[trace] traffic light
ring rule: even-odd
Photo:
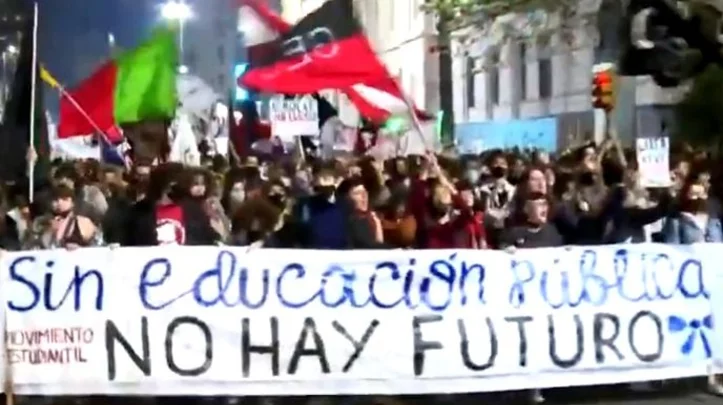
[[[615,107],[615,76],[614,65],[608,63],[604,63],[593,66],[592,94],[592,103],[594,108],[598,109],[602,109],[609,112]]]

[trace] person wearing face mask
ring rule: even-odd
[[[341,200],[336,199],[337,189],[337,180],[336,173],[333,167],[322,167],[315,170],[313,182],[313,195],[300,200],[293,211],[293,220],[298,226],[301,246],[313,249],[345,249],[347,245],[346,235],[347,209]]]
[[[480,237],[473,232],[474,227],[470,226],[474,219],[473,208],[465,201],[457,190],[445,181],[444,177],[433,181],[430,185],[430,197],[428,201],[429,206],[427,216],[424,223],[423,239],[421,245],[425,249],[479,248]]]
[[[221,195],[221,204],[225,212],[229,218],[234,218],[236,215],[239,208],[247,198],[245,178],[244,172],[239,168],[233,168],[224,177]]]
[[[697,173],[692,173],[684,183],[678,195],[678,212],[665,219],[661,233],[664,243],[673,244],[718,243],[723,242],[723,229],[719,217],[712,211],[706,186]],[[708,390],[715,395],[723,396],[723,386],[720,379],[721,375],[710,373],[708,377]]]
[[[508,166],[507,161],[503,153],[499,152],[492,156],[490,163],[490,168],[491,180],[486,184],[481,187],[481,192],[487,195],[488,208],[494,210],[504,210],[512,198],[516,188],[507,180]]]
[[[210,225],[224,242],[229,239],[231,227],[231,223],[224,211],[223,206],[219,198],[215,196],[214,183],[213,175],[206,169],[191,168],[185,170],[182,177],[181,188],[191,201],[199,203],[210,220]]]
[[[696,176],[692,176],[684,184],[680,192],[677,213],[666,218],[661,232],[665,243],[674,244],[690,244],[707,242],[714,243],[723,242],[723,231],[720,219],[711,212],[708,201],[708,195],[705,187]]]
[[[170,163],[155,167],[151,173],[148,192],[145,198],[134,205],[127,219],[124,246],[194,245],[211,245],[220,240],[220,236],[211,226],[209,218],[200,202],[189,197],[179,182],[184,167],[177,164]]]
[[[497,152],[491,156],[489,163],[491,179],[488,183],[479,188],[485,203],[485,210],[484,208],[486,232],[488,236],[488,241],[494,246],[496,246],[502,229],[504,228],[506,220],[510,214],[511,204],[516,188],[507,180],[508,164],[505,155],[501,152]]]
[[[280,180],[274,181],[267,184],[264,192],[266,201],[277,211],[276,220],[271,231],[264,241],[263,247],[272,248],[294,248],[298,247],[298,236],[299,228],[292,215],[290,215],[289,208],[288,187]]]
[[[643,196],[643,191],[632,182],[632,174],[628,174],[627,185],[626,181],[626,171],[624,167],[611,159],[605,159],[602,164],[604,183],[609,186],[606,199],[602,211],[599,215],[600,221],[604,226],[602,243],[606,244],[627,243],[642,243],[648,241],[645,226],[660,220],[669,214],[671,199],[665,189],[660,195],[660,201],[651,207]]]

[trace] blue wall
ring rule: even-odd
[[[456,124],[455,131],[457,150],[461,153],[472,153],[476,154],[486,150],[495,149],[506,149],[515,147],[524,148],[534,148],[556,153],[558,144],[558,127],[556,118],[541,118],[528,120],[519,120],[504,122],[492,122]]]

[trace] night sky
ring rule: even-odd
[[[72,87],[89,74],[101,63],[109,58],[108,33],[113,32],[118,47],[122,49],[133,47],[141,41],[158,22],[160,0],[39,0],[39,59],[66,87]],[[46,106],[55,111],[57,98],[46,92]]]

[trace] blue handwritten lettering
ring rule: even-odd
[[[95,293],[94,308],[99,311],[103,308],[104,281],[101,272],[95,269],[81,270],[79,266],[75,266],[72,275],[60,299],[55,302],[53,295],[53,286],[64,273],[52,273],[55,262],[49,261],[44,263],[46,270],[42,275],[42,281],[33,279],[38,278],[37,259],[33,256],[21,256],[12,261],[9,267],[10,279],[13,284],[17,283],[17,287],[24,287],[24,291],[27,291],[29,298],[26,303],[19,303],[14,299],[8,300],[7,304],[10,311],[25,312],[41,307],[49,311],[55,311],[62,308],[72,294],[72,307],[75,312],[80,311],[82,307],[83,287],[89,279],[95,279]],[[14,285],[11,289],[14,297],[20,294]]]
[[[574,308],[583,304],[598,306],[605,304],[612,293],[629,302],[667,300],[673,298],[676,294],[686,299],[708,298],[709,294],[704,285],[702,265],[698,259],[688,259],[677,267],[667,254],[632,253],[627,249],[618,249],[614,254],[611,264],[600,262],[596,251],[589,249],[581,253],[578,264],[574,270],[565,268],[566,264],[557,257],[548,268],[540,267],[527,260],[513,260],[510,267],[513,279],[508,296],[508,302],[516,308],[525,304],[529,294],[536,292],[549,307],[555,309],[565,307]]]
[[[451,305],[457,297],[455,290],[460,289],[459,301],[463,306],[469,302],[468,289],[474,289],[477,302],[484,303],[485,268],[481,264],[465,262],[453,254],[447,258],[437,260],[422,269],[417,268],[417,262],[413,258],[408,261],[408,267],[392,262],[377,263],[371,277],[362,277],[353,267],[334,264],[321,273],[311,272],[302,263],[289,263],[283,267],[274,281],[270,281],[269,270],[251,273],[240,264],[233,252],[224,250],[217,255],[215,266],[197,276],[187,290],[169,292],[173,274],[172,263],[166,259],[155,259],[146,263],[140,275],[139,290],[140,302],[149,310],[160,310],[187,296],[192,298],[197,305],[204,307],[224,306],[231,307],[259,308],[267,302],[272,286],[278,303],[288,308],[301,308],[313,305],[335,308],[344,305],[356,308],[376,307],[383,308],[402,306],[412,309],[422,305],[433,311],[442,311]],[[260,274],[261,288],[250,288],[252,275]],[[261,296],[253,301],[248,297],[251,289]]]

